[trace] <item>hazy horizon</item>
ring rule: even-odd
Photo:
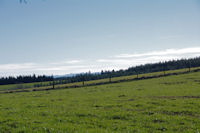
[[[74,74],[86,72],[99,72],[102,70],[116,70],[125,69],[139,65],[150,63],[154,63],[158,62],[174,60],[179,59],[185,59],[197,57],[200,57],[200,47],[193,47],[195,48],[173,49],[169,49],[161,51],[153,51],[145,53],[126,54],[114,55],[107,58],[102,59],[90,60],[69,60],[53,62],[39,63],[28,62],[19,64],[2,64],[0,65],[0,69],[1,77],[4,76],[9,76],[28,75],[33,75],[31,74],[41,75],[45,74],[46,75],[57,75]]]

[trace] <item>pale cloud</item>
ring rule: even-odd
[[[34,70],[41,71],[61,71],[74,69],[78,69],[85,68],[85,66],[46,66],[42,68],[38,68]]]
[[[23,63],[21,64],[4,64],[0,65],[0,71],[11,70],[18,70],[27,69],[31,69],[37,66],[36,65],[35,63]]]
[[[85,66],[79,63],[83,63],[85,61],[81,60],[68,60],[66,61],[62,61],[47,63],[29,63],[5,64],[0,64],[0,77],[3,76],[8,76],[12,75],[14,76],[18,75],[22,75],[39,74],[37,75],[45,74],[49,75],[56,74],[64,74],[72,72],[81,72],[78,70],[81,70],[86,67],[87,66]],[[79,64],[81,65],[76,65]]]
[[[132,61],[131,60],[123,59],[99,59],[96,61],[102,63],[106,63],[119,64],[128,64]]]
[[[64,63],[71,64],[75,64],[83,62],[83,60],[69,60],[71,61],[67,61]]]
[[[67,60],[58,62],[49,63],[54,65],[65,64],[73,64],[71,65],[76,64],[78,64],[84,62],[84,60]]]
[[[144,53],[134,54],[122,54],[114,56],[114,57],[119,58],[128,58],[137,57],[152,56],[167,56],[165,55],[170,56],[168,55],[173,56],[179,55],[194,54],[200,54],[200,47],[195,47],[193,48],[176,49],[169,49],[162,51],[156,51]]]

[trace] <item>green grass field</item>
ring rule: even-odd
[[[77,88],[72,88],[56,90],[15,93],[0,94],[0,132],[6,132],[4,133],[15,132],[24,133],[28,132],[65,133],[112,133],[155,132],[175,132],[198,133],[200,130],[200,72],[193,72],[186,74],[174,75],[170,76],[143,80],[125,82],[102,85]],[[88,81],[92,83],[96,81]]]

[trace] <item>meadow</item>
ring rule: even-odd
[[[148,79],[107,84],[104,85],[88,86],[77,88],[72,88],[44,91],[36,91],[16,93],[6,93],[0,94],[0,133],[6,133],[12,132],[21,133],[31,132],[62,133],[130,133],[134,132],[138,133],[147,132],[190,132],[198,133],[200,130],[200,72],[191,72],[191,73]]]

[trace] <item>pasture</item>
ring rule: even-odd
[[[145,132],[200,132],[200,72],[192,72],[190,73],[156,78],[115,83],[93,86],[88,86],[77,88],[70,88],[57,90],[43,91],[36,91],[16,93],[6,93],[0,94],[0,132],[4,133],[14,132],[21,133],[25,132],[68,133],[130,133],[134,132],[138,133]]]

